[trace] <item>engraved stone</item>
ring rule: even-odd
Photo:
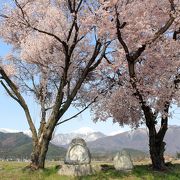
[[[72,140],[67,151],[64,163],[61,167],[58,172],[58,174],[62,175],[73,176],[82,176],[91,175],[93,172],[92,168],[90,164],[91,160],[91,158],[89,150],[86,145],[86,143],[83,139],[79,138],[76,138]]]
[[[66,154],[65,163],[66,164],[72,164],[76,165],[83,164],[90,164],[91,160],[90,153],[88,149],[84,140],[80,138],[75,138],[77,139],[73,139],[71,143],[70,144],[70,145]]]

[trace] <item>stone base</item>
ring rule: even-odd
[[[59,169],[58,173],[59,175],[74,176],[84,176],[93,174],[93,172],[92,168],[90,164],[76,165],[71,165],[65,164]]]

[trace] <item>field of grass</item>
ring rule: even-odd
[[[76,177],[59,176],[57,173],[58,170],[55,168],[58,163],[59,162],[49,162],[47,163],[47,167],[46,169],[42,171],[42,170],[37,172],[25,171],[23,169],[27,164],[28,163],[18,162],[1,162],[0,160],[0,180],[120,180],[118,179],[127,180],[180,180],[180,164],[174,163],[176,164],[171,165],[168,171],[160,172],[156,172],[152,171],[149,165],[135,165],[134,170],[131,172],[118,172],[113,169],[111,169],[104,171],[97,172],[96,174],[90,176],[82,177]],[[92,165],[95,166],[99,166],[99,164],[93,162]]]

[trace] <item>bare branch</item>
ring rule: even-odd
[[[14,0],[16,5],[20,10],[24,20],[26,20],[25,15],[25,14],[22,7],[21,6],[18,2],[17,0]]]
[[[80,1],[77,7],[76,12],[78,12],[80,8],[83,1],[84,0],[80,0]]]
[[[33,138],[37,140],[37,134],[36,129],[34,125],[30,114],[29,109],[24,99],[20,93],[17,87],[11,80],[7,75],[4,70],[0,67],[0,73],[5,81],[11,89],[12,91],[15,95],[18,100],[17,102],[20,104],[24,111],[26,115],[28,123],[29,123],[30,128],[33,135]]]
[[[71,37],[73,29],[76,23],[77,18],[77,14],[74,15],[74,20],[73,21],[70,29],[68,34],[67,41],[69,41]]]
[[[60,39],[59,37],[52,33],[42,30],[38,29],[39,28],[34,27],[29,24],[30,27],[35,30],[41,33],[46,34],[52,37],[53,37],[65,46],[67,46],[65,42]]]
[[[58,123],[55,125],[57,126],[70,120],[77,117],[79,115],[87,109],[95,102],[97,101],[95,100],[99,97],[95,97],[93,101],[90,103],[82,110],[73,116]]]
[[[89,71],[91,71],[95,69],[101,62],[104,57],[106,57],[105,59],[107,60],[107,58],[105,55],[106,50],[109,45],[111,42],[107,43],[103,48],[101,54],[99,58],[94,65],[89,68]],[[108,62],[109,62],[109,61],[108,60]]]
[[[52,105],[51,107],[45,108],[45,111],[51,110],[53,107]]]
[[[163,27],[160,28],[155,34],[154,38],[148,42],[147,41],[146,45],[149,44],[153,43],[156,39],[157,39],[163,34],[167,31],[172,24],[174,22],[175,18],[171,16],[170,18]]]
[[[162,138],[162,141],[164,137],[167,129],[168,129],[168,116],[163,117],[162,115],[161,120],[161,126],[157,134],[158,139],[159,138]],[[166,102],[164,106],[164,113],[168,114],[169,112],[170,105],[170,101],[168,102]]]
[[[9,95],[11,97],[16,101],[19,103],[19,101],[8,88],[3,81],[0,81],[0,82],[6,91]]]
[[[171,5],[171,11],[175,11],[175,7],[174,0],[169,0],[169,1]]]
[[[180,27],[179,30],[175,31],[173,34],[173,39],[176,40],[178,39],[178,34],[180,34]]]
[[[105,60],[109,63],[107,64],[112,64],[110,60],[107,58],[106,53],[104,56]]]
[[[68,7],[71,13],[73,13],[72,5],[71,0],[68,0]]]
[[[0,13],[0,17],[5,18],[9,18],[7,15],[1,14]]]

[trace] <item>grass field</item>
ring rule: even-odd
[[[90,176],[73,178],[73,177],[60,176],[57,174],[57,170],[54,166],[58,165],[58,162],[48,162],[46,166],[48,167],[45,170],[37,172],[24,171],[23,169],[27,164],[28,163],[18,162],[0,162],[0,180],[113,180],[111,179],[118,180],[120,179],[125,180],[180,180],[180,164],[175,163],[171,166],[169,170],[164,172],[156,172],[152,171],[149,165],[135,165],[134,170],[131,172],[124,173],[115,171],[114,169],[110,169],[110,170],[98,172],[95,174]],[[92,165],[95,166],[99,166],[99,164],[93,162]]]

